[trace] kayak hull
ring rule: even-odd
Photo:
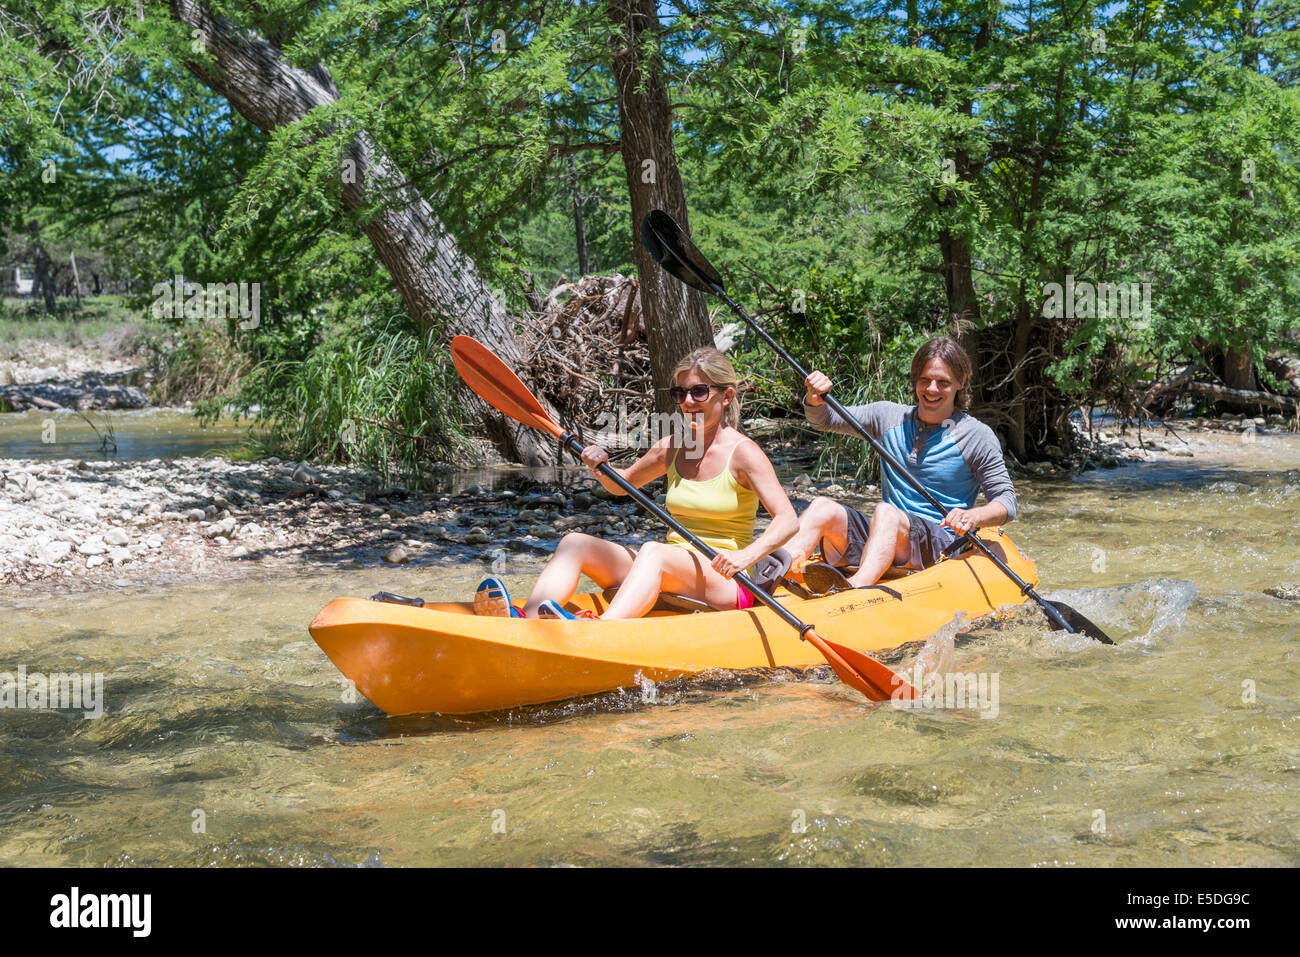
[[[714,669],[808,668],[827,664],[816,649],[766,607],[696,614],[657,612],[640,619],[617,621],[512,619],[474,616],[471,603],[432,604],[420,607],[342,597],[330,602],[308,626],[314,640],[363,696],[390,715],[425,713],[471,714],[551,702],[697,674]],[[863,652],[887,651],[931,634],[962,611],[967,621],[1025,600],[1018,587],[984,555],[970,553],[887,583],[902,599],[877,589],[856,590],[804,601],[780,591],[781,603],[828,639]],[[1011,569],[1032,586],[1038,585],[1036,566],[999,530],[980,533]],[[599,593],[575,595],[568,608],[602,611],[607,604]]]

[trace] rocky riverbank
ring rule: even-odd
[[[0,412],[19,412],[31,409],[50,410],[116,410],[145,408],[150,404],[146,390],[149,374],[139,363],[138,340],[107,336],[93,342],[76,345],[42,340],[22,340],[5,344],[0,352]]]
[[[563,486],[520,480],[507,490],[472,486],[454,494],[421,493],[379,483],[372,475],[343,467],[321,467],[269,458],[249,463],[208,457],[140,461],[0,460],[0,585],[63,589],[244,575],[302,566],[466,562],[543,561],[566,532],[580,530],[633,544],[658,533],[657,524],[625,500],[612,498],[580,470]],[[1123,463],[1197,457],[1210,464],[1239,462],[1251,442],[1297,444],[1295,436],[1268,432],[1254,420],[1186,420],[1159,432],[1096,433],[1095,460]],[[825,494],[867,511],[878,498],[878,488],[868,484],[814,482],[808,472],[819,446],[806,440],[761,439],[778,466],[796,505]],[[1030,471],[1043,476],[1058,465],[1030,463]]]

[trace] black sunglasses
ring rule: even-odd
[[[727,387],[717,385],[700,383],[687,388],[679,386],[670,387],[668,391],[672,400],[677,404],[681,404],[685,402],[688,395],[694,402],[701,402],[707,399],[712,389],[722,390]]]

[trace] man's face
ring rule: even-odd
[[[956,396],[960,386],[949,366],[940,358],[934,357],[927,362],[916,382],[915,387],[920,418],[928,423],[940,424],[954,414]]]

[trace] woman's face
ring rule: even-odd
[[[721,387],[712,385],[699,370],[693,369],[678,374],[676,378],[677,387],[685,393],[679,392],[673,396],[680,411],[693,430],[713,427],[722,420],[727,405],[734,400],[735,390],[732,386]]]

